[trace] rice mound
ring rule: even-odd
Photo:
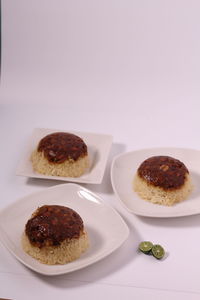
[[[50,265],[61,264],[65,264],[74,260],[78,259],[81,255],[81,254],[85,252],[89,245],[88,237],[86,232],[81,233],[79,238],[65,239],[61,244],[57,246],[45,246],[41,248],[31,245],[31,244],[25,232],[22,235],[22,247],[27,254],[40,261],[41,263]]]
[[[69,177],[80,177],[85,171],[89,166],[89,162],[88,155],[82,156],[84,157],[79,157],[76,161],[72,159],[67,160],[62,163],[57,164],[47,161],[49,160],[45,157],[43,152],[40,152],[36,150],[34,150],[31,156],[32,165],[35,172],[46,175],[56,176]]]
[[[155,204],[158,204],[167,206],[171,206],[176,203],[180,202],[187,198],[188,195],[192,189],[191,179],[190,178],[189,174],[186,174],[185,180],[184,184],[180,187],[176,189],[170,190],[164,190],[163,188],[156,186],[154,186],[148,183],[142,178],[137,174],[136,174],[134,178],[133,184],[133,188],[136,193],[143,199]]]

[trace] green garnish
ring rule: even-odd
[[[139,250],[146,254],[149,254],[153,246],[154,245],[150,242],[148,241],[144,241],[140,243],[139,246]]]
[[[164,249],[161,245],[157,244],[153,244],[152,242],[148,241],[144,241],[139,244],[139,250],[145,254],[152,254],[155,258],[160,259],[162,259],[163,258],[165,254],[165,250]]]
[[[158,259],[162,259],[163,258],[165,253],[164,249],[161,245],[157,244],[155,245],[153,245],[152,250],[151,250],[154,257]]]

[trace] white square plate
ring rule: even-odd
[[[114,158],[111,169],[111,178],[113,189],[123,205],[129,212],[142,216],[157,217],[174,217],[192,215],[200,213],[200,184],[199,186],[200,179],[200,151],[191,149],[173,148],[157,148],[153,149],[145,149],[121,154]],[[170,207],[160,205],[151,203],[140,198],[133,190],[133,179],[140,164],[146,159],[155,155],[166,155],[171,156],[180,160],[185,164],[189,171],[192,181],[193,187],[192,191],[187,199]]]
[[[70,133],[76,134],[83,139],[86,144],[88,148],[88,154],[90,162],[90,166],[83,175],[77,178],[56,176],[49,176],[37,173],[33,170],[32,165],[30,158],[32,152],[37,146],[40,140],[45,136],[53,132],[64,131],[62,130],[53,129],[35,128],[29,140],[23,155],[19,164],[16,171],[16,175],[19,175],[29,177],[59,180],[66,181],[81,183],[100,184],[103,178],[104,173],[108,156],[112,143],[112,136],[108,135],[91,133],[79,132],[70,131]]]
[[[119,247],[120,247],[127,238],[129,234],[129,230],[126,224],[118,213],[110,206],[106,204],[96,195],[90,191],[74,183],[67,183],[51,187],[46,189],[29,195],[17,201],[0,212],[0,240],[4,245],[18,260],[31,269],[39,273],[46,275],[55,275],[67,273],[83,268],[96,262],[110,254]],[[21,246],[21,236],[27,222],[33,212],[40,206],[45,205],[52,205],[54,204],[67,206],[75,210],[80,215],[83,220],[85,228],[88,234],[90,244],[88,249],[79,259],[64,265],[46,265],[41,263],[24,252]]]

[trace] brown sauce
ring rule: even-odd
[[[57,133],[53,133],[46,136],[39,142],[38,149],[37,149],[39,152],[42,151],[49,162],[58,163],[62,163],[67,160],[71,159],[75,161],[79,158],[84,156],[87,155],[87,147],[83,140],[79,137],[75,135],[70,133],[60,132],[55,132]]]
[[[147,159],[139,166],[138,171],[138,175],[148,183],[152,185],[160,187],[166,190],[171,190],[176,189],[182,186],[185,182],[186,174],[189,173],[188,170],[184,164],[180,161],[174,158],[167,156],[154,156]]]
[[[40,248],[47,245],[52,246],[60,245],[60,243],[66,239],[79,238],[80,234],[83,230],[83,222],[81,218],[78,213],[68,207],[56,205],[44,205],[37,210],[32,217],[27,223],[25,229],[26,234],[28,237],[31,244]]]

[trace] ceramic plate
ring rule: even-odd
[[[37,173],[33,170],[30,158],[32,152],[37,146],[39,142],[42,138],[48,134],[59,131],[63,131],[64,130],[53,129],[49,129],[35,128],[33,133],[28,142],[22,158],[17,168],[16,175],[19,175],[29,177],[49,179],[68,181],[80,183],[100,184],[103,178],[104,173],[108,156],[112,143],[112,136],[100,134],[79,132],[70,131],[70,133],[74,133],[80,137],[84,140],[88,147],[88,154],[90,162],[90,166],[88,170],[81,176],[77,178],[66,177],[56,176],[50,176],[44,175]]]
[[[0,212],[0,240],[4,245],[18,260],[31,269],[39,273],[46,275],[55,275],[67,273],[83,268],[96,262],[110,254],[119,247],[120,247],[127,238],[129,234],[129,229],[119,214],[110,206],[106,204],[96,195],[90,191],[74,183],[66,183],[49,188],[27,196],[17,201]],[[64,265],[55,265],[51,266],[43,264],[31,257],[23,251],[20,241],[22,232],[27,221],[30,217],[33,211],[45,204],[50,205],[54,204],[67,206],[75,210],[83,219],[85,228],[88,234],[90,245],[88,249],[79,259]]]
[[[171,148],[158,148],[154,149],[145,149],[122,154],[114,158],[111,169],[111,177],[113,188],[116,194],[125,208],[130,212],[141,216],[158,217],[174,217],[192,215],[200,213],[200,151],[191,149]],[[170,207],[153,204],[140,198],[133,190],[133,179],[139,165],[146,159],[155,155],[166,155],[171,156],[180,160],[186,165],[189,170],[193,186],[193,190],[187,199]]]

